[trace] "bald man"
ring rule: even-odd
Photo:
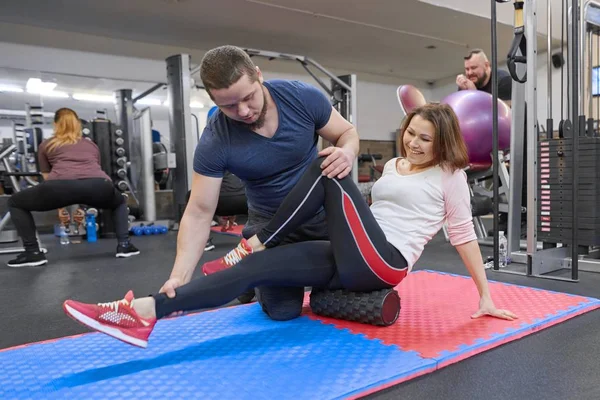
[[[480,90],[492,94],[491,68],[490,63],[485,53],[480,49],[473,49],[468,55],[464,57],[464,63],[465,73],[457,76],[456,81],[459,90]],[[512,78],[508,72],[500,69],[497,71],[498,79],[498,98],[510,105],[512,94]]]

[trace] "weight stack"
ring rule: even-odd
[[[127,180],[127,170],[128,142],[124,136],[122,130],[108,120],[102,119],[95,119],[91,124],[91,128],[89,132],[86,136],[93,140],[100,150],[101,166],[102,170],[112,179],[116,187],[119,191],[124,192],[128,189]],[[99,228],[99,236],[102,238],[115,238],[116,234],[113,219],[112,211],[108,210],[99,210],[98,220]],[[83,128],[89,128],[89,125]]]
[[[398,318],[401,309],[400,298],[397,292],[393,289],[385,289],[369,292],[353,292],[345,290],[331,290],[313,289],[310,296],[310,305],[314,314],[322,316],[380,326],[388,326],[393,324]]]
[[[538,167],[538,216],[537,227],[539,240],[549,243],[559,243],[568,244],[572,243],[573,217],[572,209],[573,201],[572,165],[573,149],[573,138],[564,138],[562,139],[542,139],[539,144]],[[594,137],[579,137],[579,158],[576,170],[578,177],[577,198],[578,218],[577,222],[578,232],[578,245],[591,246],[600,244],[600,211],[598,207],[600,196],[600,163],[598,159],[600,155],[600,138]]]

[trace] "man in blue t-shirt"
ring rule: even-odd
[[[176,288],[189,282],[209,236],[210,225],[215,209],[224,172],[228,170],[245,182],[248,201],[248,221],[243,232],[244,238],[249,238],[265,226],[312,161],[319,156],[327,156],[321,165],[324,175],[342,178],[349,174],[359,150],[359,139],[355,128],[334,109],[325,95],[314,87],[301,82],[282,80],[264,81],[261,71],[243,50],[233,46],[223,46],[208,51],[202,61],[200,73],[205,88],[219,110],[211,116],[197,146],[194,158],[194,172],[190,198],[180,224],[176,258],[170,278],[160,290],[173,298]],[[301,312],[305,288],[275,287],[261,287],[256,291],[263,309],[272,319],[283,320],[297,317]],[[287,238],[287,243],[310,240],[328,240],[324,209],[307,223]],[[318,152],[317,141],[319,136],[335,145]],[[235,251],[244,251],[239,246],[227,255],[235,258]]]

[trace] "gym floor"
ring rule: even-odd
[[[0,314],[2,318],[0,333],[0,349],[89,331],[74,322],[63,314],[61,303],[68,298],[91,302],[108,301],[121,298],[131,288],[139,297],[157,291],[168,276],[172,267],[176,248],[176,232],[170,232],[166,235],[134,237],[133,241],[143,254],[129,259],[115,259],[116,242],[105,238],[94,244],[83,243],[60,246],[57,238],[47,235],[41,236],[48,250],[49,264],[43,267],[14,269],[4,265],[13,255],[3,255],[0,259],[0,281],[3,287],[0,293]],[[600,368],[600,311],[594,311],[488,351],[437,371],[369,396],[373,399],[423,398],[434,399],[600,399],[600,386],[598,379]],[[580,272],[580,283],[573,283],[531,278],[487,271],[489,279],[562,292],[596,297],[600,295],[600,274]],[[456,251],[439,234],[427,247],[415,269],[429,269],[459,274],[467,274]],[[235,237],[218,234],[213,239],[216,249],[204,255],[202,262],[220,257],[238,243]],[[482,248],[484,257],[491,254],[491,248]]]

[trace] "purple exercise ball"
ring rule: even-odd
[[[491,154],[493,147],[492,139],[493,135],[492,106],[493,97],[489,93],[477,90],[462,90],[453,93],[444,98],[440,103],[449,105],[454,111],[458,118],[462,134],[467,146],[470,163],[492,164]],[[511,109],[502,101],[498,99],[498,127],[499,149],[501,150],[510,148],[511,114]]]

